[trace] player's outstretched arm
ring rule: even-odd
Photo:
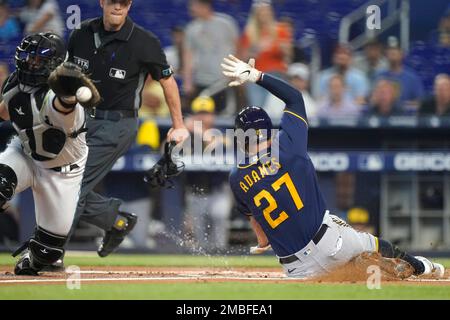
[[[236,86],[241,85],[247,82],[253,82],[263,87],[271,93],[286,103],[286,107],[294,111],[299,115],[306,119],[306,114],[305,107],[302,95],[300,91],[296,89],[286,82],[276,77],[263,73],[255,68],[255,59],[250,59],[248,64],[231,55],[227,56],[221,65],[223,70],[223,74],[233,80],[228,86]]]

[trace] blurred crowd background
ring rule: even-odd
[[[283,103],[256,85],[228,89],[219,65],[225,55],[231,53],[244,60],[255,57],[257,69],[285,79],[302,92],[311,126],[310,148],[329,152],[339,150],[398,150],[419,151],[428,149],[448,151],[450,146],[448,125],[443,120],[450,115],[450,6],[447,1],[392,0],[380,1],[352,0],[189,0],[134,0],[130,15],[134,21],[157,35],[163,44],[169,63],[173,66],[181,91],[186,122],[193,135],[203,135],[206,129],[232,127],[232,118],[245,105],[263,106],[275,121],[282,116]],[[175,247],[208,252],[227,251],[235,245],[245,245],[253,241],[246,219],[236,214],[227,183],[228,170],[189,170],[175,182],[176,188],[166,191],[148,190],[141,180],[142,170],[130,168],[113,172],[99,188],[127,200],[126,209],[139,214],[141,221],[125,247],[143,250],[164,250],[160,244],[171,240]],[[320,170],[321,182],[331,210],[359,228],[380,234],[407,247],[427,250],[445,248],[450,242],[450,191],[449,167],[438,174],[409,172],[404,174],[350,170]],[[51,30],[67,38],[70,33],[65,22],[70,15],[66,10],[75,1],[61,0],[0,0],[0,84],[13,69],[15,48],[24,34]],[[157,154],[165,134],[170,126],[168,110],[160,84],[149,78],[143,90],[143,101],[140,113],[142,123],[133,154]],[[379,31],[368,32],[364,18],[344,30],[343,23],[353,13],[366,17],[365,9],[371,4],[380,4],[382,18],[393,16]],[[0,218],[0,236],[15,242],[23,236],[20,199],[16,199],[10,216]],[[97,0],[77,0],[82,20],[100,15],[101,11]],[[438,132],[414,126],[402,129],[402,119],[430,118],[431,127],[440,127]],[[89,227],[80,225],[74,241],[89,243],[99,235]],[[373,125],[373,119],[398,119],[386,129],[369,128],[364,119]],[[8,136],[4,127],[0,144],[5,144]],[[203,127],[197,130],[192,123],[202,121]],[[423,212],[429,212],[428,219],[421,219]],[[210,141],[205,141],[204,148],[210,146]],[[354,41],[359,35],[363,41]]]

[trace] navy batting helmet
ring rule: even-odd
[[[259,130],[266,130],[268,135],[270,136],[270,132],[272,128],[272,122],[269,116],[265,110],[260,107],[254,106],[244,108],[236,117],[235,120],[235,129],[242,129],[244,132],[250,129]]]
[[[235,120],[235,130],[243,130],[248,136],[248,141],[245,137],[243,142],[238,139],[238,144],[247,154],[248,150],[249,144],[258,143],[265,140],[270,140],[272,127],[272,122],[269,116],[265,110],[260,107],[254,106],[244,108],[236,117]],[[253,129],[256,136],[249,135],[249,132]]]

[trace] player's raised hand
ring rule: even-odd
[[[246,82],[257,82],[261,76],[261,72],[255,68],[255,59],[250,59],[248,63],[243,62],[231,54],[223,59],[223,63],[221,65],[223,70],[223,74],[228,77],[232,79],[233,81],[229,83],[229,87],[238,86],[243,84]]]

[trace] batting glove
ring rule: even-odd
[[[258,246],[254,246],[250,248],[250,254],[255,255],[257,254],[261,254],[272,249],[271,245],[269,243],[267,246],[263,247]]]
[[[229,56],[224,58],[221,65],[223,70],[223,74],[228,77],[233,79],[234,81],[230,82],[229,85],[231,87],[242,85],[246,82],[251,82],[255,83],[260,79],[262,72],[254,68],[255,64],[255,59],[250,59],[248,63],[242,61],[230,54]]]

